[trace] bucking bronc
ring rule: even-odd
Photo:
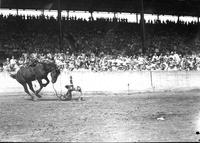
[[[10,74],[11,77],[15,79],[24,87],[24,91],[29,95],[31,96],[32,100],[35,100],[35,96],[30,94],[29,89],[28,91],[27,85],[27,83],[30,89],[37,97],[41,98],[41,94],[40,96],[39,93],[42,89],[42,88],[47,86],[49,84],[49,80],[47,76],[50,72],[51,78],[51,82],[54,83],[56,82],[59,75],[60,75],[60,71],[58,67],[54,62],[49,62],[50,61],[46,62],[38,62],[33,64],[35,65],[21,67],[17,72],[16,74]],[[35,81],[33,80],[37,80],[40,86],[40,88],[36,91],[34,90],[32,85],[32,81]],[[46,83],[44,84],[42,83],[42,79],[46,80]]]

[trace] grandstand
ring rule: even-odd
[[[11,0],[7,1],[5,0],[1,0],[1,8],[7,8],[16,9],[18,12],[18,9],[35,9],[43,11],[46,9],[58,10],[58,21],[60,21],[61,17],[61,11],[65,9],[68,13],[70,9],[71,10],[78,10],[87,11],[91,13],[91,17],[93,16],[93,12],[96,11],[101,11],[112,12],[116,13],[119,12],[123,12],[136,13],[136,16],[137,22],[139,21],[138,16],[138,14],[141,14],[141,24],[143,25],[144,21],[143,16],[144,12],[146,14],[156,14],[158,17],[159,20],[159,15],[164,15],[162,14],[171,15],[177,15],[178,17],[178,21],[181,16],[193,16],[197,17],[197,21],[199,22],[199,10],[198,12],[199,6],[199,2],[196,0],[166,0],[161,2],[157,0],[128,0],[124,1],[120,0],[112,0],[104,1],[100,0],[96,1],[88,0],[81,1],[79,0],[72,1],[72,0],[67,1],[63,0],[45,0],[41,2],[37,0],[36,1],[22,0],[16,0],[18,1]],[[142,26],[141,30],[143,31],[141,35],[142,35],[142,44],[144,52],[146,50],[144,46],[145,46],[144,36],[145,36],[144,32],[145,32],[144,26]],[[59,45],[62,50],[62,37],[61,22],[59,22],[60,28],[59,41]]]
[[[1,15],[1,48],[1,53],[3,60],[15,56],[21,63],[17,62],[16,67],[23,65],[27,60],[23,55],[28,52],[28,54],[43,58],[48,57],[47,54],[53,56],[64,69],[70,70],[82,68],[96,70],[96,71],[117,69],[126,70],[198,70],[200,65],[199,62],[199,52],[200,48],[199,27],[198,2],[194,0],[174,1],[166,0],[162,2],[156,1],[149,1],[127,0],[123,2],[119,0],[115,1],[110,0],[108,1],[89,1],[85,2],[76,0],[72,1],[29,1],[18,0],[16,1],[7,1],[1,0],[1,8],[23,9],[37,9],[43,11],[47,9],[55,10],[58,9],[58,17],[45,16],[44,14],[34,16],[28,15],[14,15]],[[126,18],[93,18],[94,11],[106,11],[115,13],[128,12],[135,13],[137,21],[133,23],[129,23]],[[61,16],[61,10],[80,10],[88,11],[92,14],[88,20],[74,16]],[[161,21],[158,16],[162,14],[178,15],[177,21]],[[196,21],[186,22],[179,20],[181,16],[192,16],[196,17]],[[151,20],[142,19],[144,14],[152,14],[157,15],[157,19]],[[10,70],[10,64],[5,62],[4,69]],[[56,53],[63,58],[57,59]],[[170,5],[167,3],[173,3],[173,7]],[[59,11],[58,3],[61,6]],[[65,56],[66,52],[70,55]],[[184,9],[181,7],[188,7]]]

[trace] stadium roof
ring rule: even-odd
[[[61,0],[61,6],[62,10],[69,10],[90,11],[97,11],[116,12],[125,12],[136,13],[140,13],[141,7],[141,0]],[[143,0],[144,6],[144,13],[151,14],[160,14],[158,15],[164,14],[170,15],[191,16],[196,16],[200,17],[200,0]],[[0,0],[0,7],[2,8],[17,9],[49,9],[53,10],[57,9],[58,5],[58,0]]]

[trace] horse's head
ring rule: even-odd
[[[60,69],[56,68],[57,69],[52,70],[51,75],[50,73],[51,76],[51,80],[52,78],[51,82],[54,83],[56,82],[58,77],[60,74]]]

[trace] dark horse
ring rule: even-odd
[[[27,87],[27,83],[29,86],[29,87],[34,94],[38,97],[40,98],[42,97],[38,94],[42,89],[42,88],[47,86],[49,84],[49,80],[47,76],[50,72],[51,74],[51,78],[52,78],[51,82],[54,83],[56,82],[58,77],[60,73],[60,71],[56,64],[52,62],[39,62],[34,65],[31,66],[21,67],[17,73],[15,74],[10,74],[11,77],[15,79],[24,87],[24,91],[29,95],[31,96],[32,100],[35,100],[34,96],[30,94],[30,93]],[[40,86],[40,88],[36,91],[34,90],[32,85],[32,81],[33,81],[36,80],[39,82]],[[45,79],[46,81],[46,83],[44,84],[42,83],[42,79]]]

